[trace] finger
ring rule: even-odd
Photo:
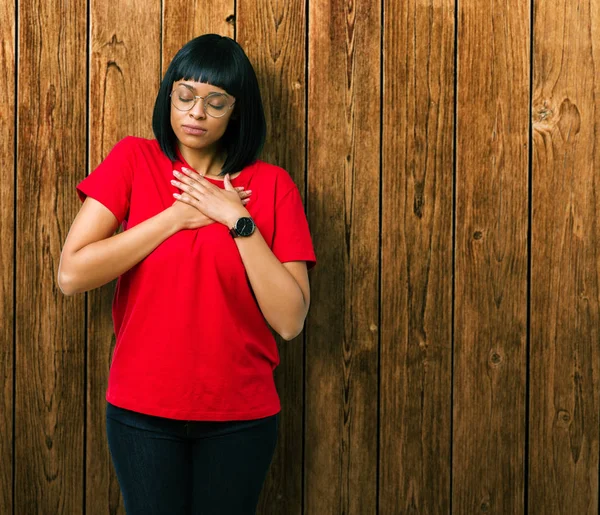
[[[196,188],[197,189],[201,189],[200,186],[200,181],[195,179],[195,178],[188,176],[183,173],[174,170],[173,174],[177,180],[181,182],[189,185]],[[194,175],[199,178],[202,177],[197,174]]]
[[[182,170],[182,173],[191,178],[194,180],[197,180],[197,178],[202,177],[201,175],[194,171],[186,167],[182,167],[181,172]]]
[[[181,194],[173,193],[173,196],[176,200],[192,206],[198,209],[199,209],[199,203],[196,199],[185,193]]]
[[[201,192],[206,190],[208,183],[202,176],[198,174],[187,169],[182,168],[181,172],[174,171],[173,173],[180,182],[188,185],[196,190],[201,191]],[[183,170],[187,170],[189,175],[186,175]]]
[[[202,193],[199,189],[179,181],[175,180],[171,180],[171,184],[183,191],[186,192],[192,197],[199,199],[199,197]]]
[[[251,199],[244,199],[243,201],[242,199],[242,204],[246,205],[250,200]]]
[[[237,191],[243,191],[244,189],[244,187],[243,186],[240,186],[235,188]]]
[[[234,188],[233,187],[230,181],[230,175],[228,174],[226,174],[224,180],[224,185],[226,190],[229,191],[233,191]]]

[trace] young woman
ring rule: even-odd
[[[272,374],[279,361],[278,349],[268,326],[288,341],[301,333],[310,303],[308,271],[316,261],[299,190],[285,170],[257,159],[265,140],[265,119],[256,75],[245,53],[233,39],[211,34],[191,40],[177,53],[166,73],[157,96],[152,123],[156,140],[128,137],[120,141],[98,167],[76,187],[83,203],[64,244],[58,274],[59,288],[68,295],[96,288],[118,277],[113,306],[116,339],[106,395],[106,417],[108,444],[128,515],[176,514],[238,515],[253,514],[275,449],[280,405]],[[113,234],[122,223],[124,231]]]

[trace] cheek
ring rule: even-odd
[[[172,129],[176,132],[177,128],[179,124],[178,122],[179,120],[179,112],[175,111],[173,107],[171,107],[170,116],[170,121]]]

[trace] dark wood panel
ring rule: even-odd
[[[435,0],[424,4],[411,0],[404,4],[393,2],[387,5],[384,18],[383,164],[381,302],[380,514],[418,513],[442,514],[450,511],[450,486],[452,327],[452,225],[454,102],[454,0]]]
[[[13,0],[0,3],[0,163],[0,178],[2,185],[0,192],[0,262],[0,315],[2,322],[0,326],[0,432],[3,436],[0,440],[0,513],[12,513],[13,507],[13,400],[14,393],[13,384],[14,342],[13,325],[14,289],[14,188],[15,100],[15,4]]]
[[[380,75],[381,7],[379,2],[354,2],[317,0],[309,3],[308,190],[308,213],[319,263],[312,274],[312,305],[306,330],[305,479],[304,506],[308,514],[368,514],[376,511],[377,449],[379,274],[380,111]]]
[[[302,0],[295,0],[285,3],[268,0],[237,0],[237,39],[248,55],[258,75],[268,128],[268,134],[262,159],[285,168],[291,175],[303,194],[305,186],[305,46],[306,34],[305,5]],[[282,406],[278,437],[278,443],[259,503],[258,513],[278,515],[283,514],[300,514],[302,509],[303,401],[303,339],[301,334],[296,340],[287,343],[277,336],[281,362],[275,373],[275,379]]]
[[[163,35],[162,74],[164,74],[170,62],[178,50],[187,42],[197,36],[207,33],[215,33],[234,38],[235,30],[235,0],[212,0],[208,2],[199,0],[163,0],[164,19],[163,24]]]
[[[453,464],[453,510],[459,513],[523,513],[524,481],[527,291],[528,164],[530,12],[528,3],[510,0],[506,2],[459,3],[456,204],[454,405]]]
[[[89,169],[93,170],[108,154],[116,142],[128,135],[152,138],[151,120],[153,108],[160,81],[160,69],[161,5],[160,0],[119,1],[115,3],[91,0],[91,22],[90,121]],[[115,342],[111,310],[115,281],[89,293],[88,309],[88,405],[86,509],[88,513],[125,513],[118,484],[110,458],[106,437],[105,418],[105,396],[111,357]]]
[[[85,169],[85,136],[86,60],[86,5],[80,2],[21,0],[19,4],[18,118],[16,237],[16,345],[15,496],[14,503],[15,513],[38,513],[71,514],[80,512],[83,500],[84,358],[84,297],[64,297],[55,283],[61,249],[78,206],[73,196],[76,182]]]
[[[529,511],[533,514],[559,513],[598,514],[599,391],[599,292],[600,262],[598,216],[600,212],[600,77],[598,70],[600,59],[600,3],[589,0],[577,2],[552,0],[535,3],[533,123],[534,135],[533,171],[531,305],[531,354]]]

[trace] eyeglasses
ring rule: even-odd
[[[231,102],[230,97],[226,94],[213,92],[205,97],[194,95],[193,91],[184,85],[179,85],[173,89],[170,95],[172,104],[177,110],[184,111],[189,111],[194,108],[198,99],[202,99],[203,103],[203,107],[206,114],[214,118],[219,118],[225,116],[230,109],[234,106],[235,101]]]

